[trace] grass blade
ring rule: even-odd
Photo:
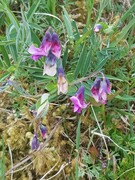
[[[4,46],[0,46],[0,50],[3,56],[3,61],[4,61],[6,66],[9,67],[10,67],[11,64],[10,61],[6,48]]]
[[[85,43],[82,49],[82,53],[81,51],[80,57],[77,64],[74,74],[75,79],[79,74],[81,71],[83,66],[82,65],[84,62],[85,56],[86,58],[87,50]]]
[[[70,39],[74,38],[73,33],[71,22],[70,18],[65,8],[62,6],[64,14],[63,15],[64,22],[66,27],[69,38],[72,38]]]
[[[13,24],[15,29],[18,30],[20,26],[18,21],[16,17],[13,12],[12,12],[4,1],[1,1],[2,6],[1,6],[3,11],[5,12],[7,16],[10,20],[12,24]]]
[[[87,72],[89,69],[91,65],[92,55],[92,49],[90,49],[85,59],[83,60],[85,60],[84,65],[82,69],[82,74],[84,77],[87,73]]]
[[[29,11],[28,12],[27,16],[28,20],[32,18],[33,15],[37,9],[41,1],[42,0],[37,0],[39,1],[34,1],[34,2]]]

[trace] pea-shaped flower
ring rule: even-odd
[[[47,30],[43,39],[39,48],[38,48],[33,45],[30,46],[28,50],[29,53],[32,54],[31,58],[35,61],[36,61],[43,56],[47,57],[46,58],[46,61],[44,65],[44,70],[43,75],[46,74],[52,76],[54,76],[56,73],[56,60],[60,58],[61,54],[61,48],[60,41],[57,34],[53,31],[51,32],[53,33],[50,33],[50,29],[48,30]]]
[[[65,76],[64,70],[62,66],[63,65],[60,65],[57,70],[57,77],[58,75],[57,80],[58,94],[59,95],[61,93],[66,94],[68,90],[68,83]]]
[[[33,150],[37,150],[39,148],[40,142],[39,142],[37,133],[35,133],[32,139],[30,145],[31,143],[31,149]]]
[[[42,137],[44,140],[46,137],[47,131],[46,127],[42,124],[40,124],[39,127]]]
[[[96,32],[96,33],[100,31],[102,28],[103,27],[99,24],[95,24],[94,28],[94,32]]]
[[[91,93],[93,97],[96,101],[96,102],[100,102],[102,104],[106,104],[107,98],[107,94],[110,94],[111,92],[111,84],[109,80],[106,78],[104,76],[102,82],[101,79],[97,78],[95,80],[93,85],[91,89]]]
[[[58,36],[55,32],[52,32],[52,34],[48,31],[50,30],[46,31],[45,35],[43,39],[39,48],[38,48],[33,45],[30,46],[28,50],[29,53],[32,54],[31,58],[36,61],[43,56],[46,56],[47,57],[50,51],[56,58],[58,58],[59,60],[61,53],[61,49],[60,42]]]
[[[74,112],[81,113],[82,109],[85,109],[86,108],[88,104],[85,103],[84,98],[84,92],[85,90],[83,86],[81,86],[78,90],[76,94],[69,99],[73,102],[74,106]]]

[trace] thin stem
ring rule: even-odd
[[[105,127],[106,121],[105,109],[105,105],[102,105],[102,109],[103,113],[102,112],[104,124]]]
[[[13,168],[13,161],[12,152],[10,146],[8,145],[10,157],[11,163],[11,168],[12,170]],[[13,169],[11,172],[11,180],[13,180],[13,176],[14,172]]]
[[[103,133],[97,118],[93,107],[91,104],[92,113],[93,111],[94,117],[95,119],[101,134],[103,135]],[[108,148],[104,135],[103,137],[102,135],[103,139],[107,152],[108,160],[110,160],[110,157]]]
[[[129,117],[130,123],[129,121],[130,125],[130,133],[132,137],[134,134],[133,125],[132,116],[130,117],[129,115]],[[128,108],[128,112],[130,113],[131,112],[130,108],[130,104],[128,100],[127,104]],[[127,84],[127,95],[129,95],[129,84]]]
[[[77,80],[76,81],[69,84],[70,85],[75,85],[81,82],[86,81],[91,78],[95,76],[100,73],[102,72],[98,71],[96,72],[95,72],[86,77],[81,78]]]

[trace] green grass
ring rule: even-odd
[[[61,118],[64,119],[64,124],[59,125],[61,129],[53,137],[48,143],[47,148],[55,147],[59,158],[59,166],[49,174],[50,169],[40,174],[33,164],[28,169],[24,170],[26,177],[28,172],[35,173],[37,179],[42,178],[43,174],[48,173],[48,179],[55,174],[57,174],[56,178],[75,179],[83,178],[88,179],[115,180],[119,179],[134,180],[135,174],[135,137],[134,139],[135,114],[134,110],[135,106],[135,74],[134,70],[135,64],[135,17],[135,1],[130,1],[129,5],[127,1],[119,2],[102,0],[98,3],[92,1],[86,0],[84,4],[85,9],[75,1],[69,0],[64,1],[54,0],[31,0],[27,1],[23,0],[17,2],[15,1],[1,0],[0,5],[0,89],[1,98],[9,94],[5,104],[1,101],[0,111],[2,111],[2,115],[0,119],[0,126],[5,135],[1,137],[0,152],[0,179],[4,178],[5,173],[11,168],[8,161],[4,161],[9,157],[7,138],[9,142],[10,127],[18,118],[17,122],[22,123],[19,128],[26,122],[26,132],[34,133],[35,124],[37,119],[45,122],[50,132]],[[66,95],[57,96],[57,76],[53,77],[43,76],[44,57],[36,62],[32,61],[28,52],[28,48],[32,44],[39,46],[46,30],[49,26],[53,27],[59,36],[62,48],[62,62],[69,85],[69,89]],[[91,96],[90,90],[96,75],[95,73],[103,72],[110,81],[112,85],[112,92],[108,97],[107,105],[102,106],[95,102]],[[82,84],[85,88],[85,99],[87,103],[90,103],[86,111],[79,115],[73,113],[72,106],[69,99],[77,90]],[[29,154],[29,138],[24,146],[20,151],[19,147],[11,148],[13,154],[13,162],[18,163]],[[103,27],[102,31],[94,34],[93,29],[95,23],[101,23]],[[42,117],[36,119],[30,113],[38,109],[42,110]],[[14,118],[9,122],[9,113],[3,114],[3,112],[13,111]],[[14,178],[23,177],[23,173],[19,171],[14,173]],[[46,92],[50,95],[45,102],[40,102]],[[67,169],[63,166],[66,161],[70,164]],[[72,15],[81,14],[79,18],[74,19]],[[7,80],[12,80],[12,85],[6,84]],[[63,105],[67,106],[65,110],[59,109]],[[61,138],[65,132],[64,143]],[[59,147],[55,146],[55,142],[59,142]],[[84,25],[80,28],[79,23]],[[86,17],[82,20],[82,16]],[[53,117],[56,120],[52,121]]]

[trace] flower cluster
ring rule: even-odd
[[[39,48],[38,48],[33,45],[30,46],[28,50],[29,53],[32,54],[31,58],[35,61],[36,61],[40,58],[44,56],[46,57],[46,61],[44,65],[44,68],[43,75],[46,74],[50,76],[54,76],[56,73],[56,60],[60,58],[61,54],[61,48],[60,41],[57,34],[52,29],[52,33],[50,27],[46,32],[44,37]]]
[[[100,102],[102,104],[106,104],[107,98],[107,94],[110,94],[111,92],[111,85],[109,81],[106,77],[103,76],[103,80],[101,82],[101,79],[97,78],[95,80],[91,89],[91,94],[93,98],[94,98],[96,102]],[[70,98],[71,102],[72,101],[74,105],[74,112],[81,113],[82,109],[84,109],[89,105],[85,103],[84,98],[84,94],[85,88],[82,86],[81,86],[75,95]]]
[[[68,84],[65,76],[64,71],[62,64],[63,63],[58,63],[61,64],[57,67],[56,65],[59,59],[60,62],[61,60],[60,61],[61,52],[61,48],[60,41],[57,34],[51,29],[53,28],[49,28],[45,33],[45,35],[43,39],[39,48],[38,48],[33,45],[30,46],[28,50],[28,52],[32,55],[31,58],[35,61],[36,61],[40,58],[44,56],[46,57],[46,62],[45,60],[44,66],[43,75],[48,74],[46,75],[53,76],[56,74],[57,71],[57,81],[58,91],[58,95],[61,93],[66,93],[68,89]]]
[[[44,68],[43,75],[46,74],[52,76],[53,76],[57,73],[57,79],[58,95],[61,93],[67,93],[68,88],[68,84],[65,75],[61,60],[60,61],[61,52],[61,48],[60,41],[57,34],[56,33],[52,28],[49,28],[46,32],[44,37],[39,48],[38,48],[33,45],[29,46],[28,52],[32,55],[31,58],[35,61],[36,61],[43,56],[45,56],[46,60],[44,64]],[[96,78],[96,79],[93,84],[91,90],[91,94],[95,101],[100,103],[102,104],[106,104],[107,98],[107,94],[111,94],[111,86],[109,80],[101,73],[103,76],[102,81],[100,78]],[[84,109],[89,105],[85,103],[84,98],[84,93],[85,89],[82,85],[78,90],[75,95],[70,98],[74,105],[74,112],[81,113],[82,109]],[[102,28],[103,27],[99,24],[94,25],[94,32],[99,32]],[[46,133],[44,126],[40,125],[40,130],[43,138],[45,137]],[[37,134],[35,134],[33,138],[33,143],[36,144],[37,142]],[[32,146],[35,147],[37,146]]]
[[[33,150],[37,150],[40,146],[40,142],[39,141],[37,132],[35,132],[30,144],[31,144],[31,149]],[[42,124],[40,122],[39,127],[39,128],[42,138],[45,139],[46,137],[47,131],[46,127]]]

